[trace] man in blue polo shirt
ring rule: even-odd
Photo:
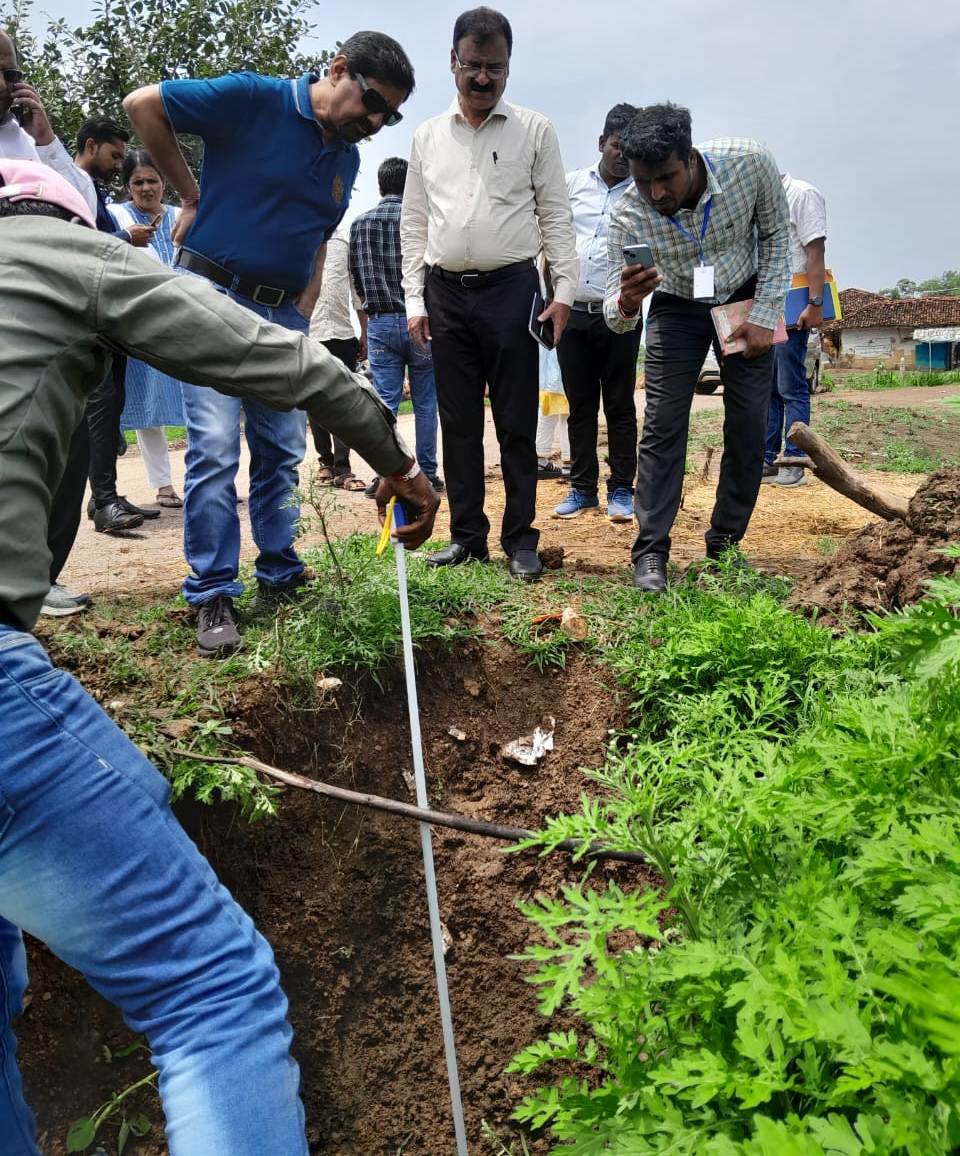
[[[320,286],[324,246],[345,213],[359,166],[357,142],[402,119],[398,109],[414,88],[414,71],[400,44],[382,33],[361,31],[344,42],[324,79],[309,73],[291,81],[243,71],[212,80],[174,80],[136,90],[123,101],[128,117],[157,165],[180,196],[183,207],[174,235],[180,267],[213,282],[242,305],[287,328],[306,332]],[[241,643],[233,601],[244,589],[238,578],[240,533],[235,484],[240,452],[241,409],[251,458],[249,509],[252,531],[259,550],[255,567],[258,605],[269,608],[292,596],[303,581],[303,564],[293,545],[299,510],[291,500],[306,445],[303,413],[285,413],[185,384],[184,403],[188,435],[184,497],[184,546],[191,571],[182,588],[188,603],[197,609],[198,650],[203,657],[231,654]],[[176,141],[177,132],[198,135],[205,143],[200,188]]]

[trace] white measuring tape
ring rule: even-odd
[[[443,946],[443,940],[432,845],[432,835],[429,823],[420,822],[420,830],[431,934],[448,1078],[455,1132],[457,1156],[468,1156],[463,1108]],[[429,807],[425,773],[413,651],[406,570],[405,546],[394,537],[402,633],[405,678],[417,801],[418,806],[425,809]],[[385,521],[377,548],[378,556],[385,550],[395,518],[401,524],[402,514],[394,496],[388,504]]]

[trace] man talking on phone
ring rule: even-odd
[[[560,341],[576,292],[579,268],[573,223],[556,132],[543,115],[504,101],[513,41],[510,23],[501,13],[482,6],[463,13],[455,23],[449,61],[458,94],[447,111],[421,124],[416,131],[405,188],[400,225],[407,323],[411,339],[422,348],[432,344],[451,526],[451,545],[427,558],[428,565],[443,566],[487,559],[489,522],[484,512],[484,391],[487,386],[499,443],[506,499],[500,539],[512,577],[533,582],[542,574],[534,525],[538,465],[535,441],[539,392],[539,352],[529,329],[538,319],[552,323],[554,343]],[[530,318],[539,278],[534,262],[542,247],[553,277],[553,301]]]
[[[91,211],[96,213],[97,207],[94,190],[86,175],[78,171],[64,145],[54,133],[38,93],[28,82],[20,69],[14,42],[5,31],[0,30],[0,159],[21,159],[41,162],[60,174],[81,194]]]
[[[609,268],[604,312],[609,328],[624,333],[639,324],[643,299],[654,292],[646,322],[645,413],[639,451],[635,510],[640,528],[632,550],[635,587],[652,594],[665,591],[671,531],[681,500],[690,412],[696,380],[715,334],[710,310],[719,303],[753,299],[749,318],[730,335],[746,341],[744,353],[723,357],[724,447],[717,496],[706,538],[707,559],[716,560],[740,542],[747,529],[761,483],[768,406],[774,366],[772,342],[790,282],[789,212],[775,159],[760,143],[743,138],[721,138],[693,148],[690,111],[668,103],[643,108],[621,134],[620,143],[635,183],[614,209],[608,236]],[[625,246],[648,244],[656,266],[625,262]]]

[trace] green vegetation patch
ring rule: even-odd
[[[946,1154],[960,1147],[960,622],[960,581],[943,579],[932,584],[930,600],[902,614],[873,622],[874,634],[836,636],[794,618],[763,591],[683,590],[637,617],[610,655],[634,700],[634,718],[596,778],[606,795],[584,803],[582,815],[555,819],[534,845],[548,846],[565,837],[600,839],[647,855],[667,882],[663,892],[569,887],[562,901],[543,899],[523,906],[541,935],[526,953],[545,1014],[563,1008],[580,1022],[522,1051],[511,1068],[547,1082],[516,1111],[517,1119],[548,1131],[563,1152],[643,1154]]]

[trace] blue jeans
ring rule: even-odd
[[[170,1156],[262,1156],[266,1153],[307,1154],[298,1070],[289,1053],[291,1031],[271,949],[178,824],[168,806],[169,784],[71,676],[55,667],[33,636],[0,624],[0,1150],[4,1156],[38,1156],[33,1117],[24,1100],[11,1021],[20,1013],[27,980],[21,928],[40,939],[120,1010],[133,1031],[146,1035],[158,1070]]]
[[[245,433],[250,452],[249,513],[253,537],[259,549],[254,575],[267,584],[282,585],[302,574],[304,567],[293,545],[300,508],[290,499],[299,482],[298,470],[306,450],[306,414],[302,411],[279,412],[252,400],[226,396],[209,387],[182,385],[187,435],[186,470],[184,493],[184,552],[191,571],[182,586],[187,603],[197,606],[221,594],[237,597],[244,590],[239,578],[240,528],[235,481],[240,459],[240,417],[243,412]],[[290,303],[277,308],[263,307],[244,297],[227,292],[235,301],[270,321],[300,333],[308,330],[308,320]]]
[[[414,407],[415,425],[416,457],[424,473],[432,480],[437,476],[437,398],[432,357],[429,351],[422,351],[410,341],[404,313],[374,315],[369,318],[367,333],[369,363],[375,388],[382,400],[396,416],[402,397],[405,366],[409,371],[411,399]]]
[[[765,462],[770,465],[779,454],[785,432],[797,421],[810,424],[810,397],[805,366],[805,359],[809,335],[809,330],[789,330],[786,344],[775,345],[775,368],[768,415]],[[787,440],[784,456],[803,456],[803,451]]]

